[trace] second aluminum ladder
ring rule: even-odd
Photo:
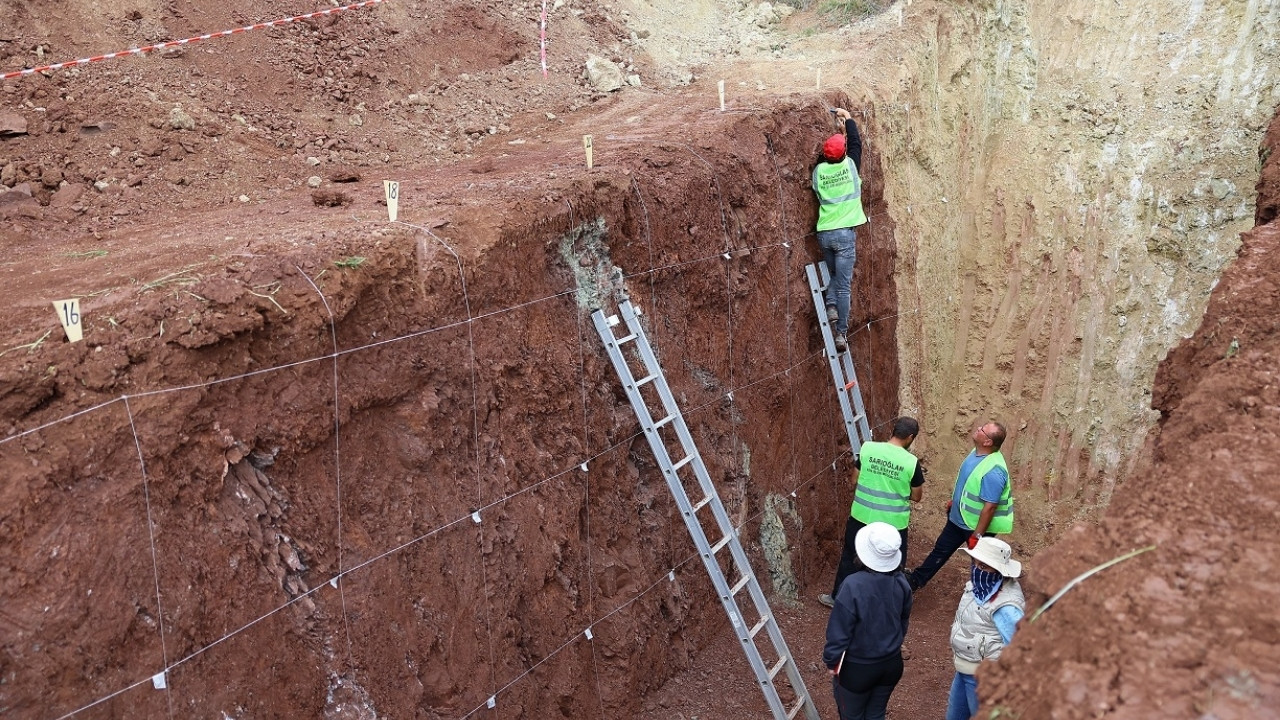
[[[803,711],[807,720],[819,720],[819,716],[738,537],[738,533],[722,503],[640,323],[638,310],[626,299],[621,302],[618,315],[606,317],[602,310],[595,311],[591,317],[619,376],[706,569],[744,651],[775,720],[792,720]],[[732,585],[722,568],[717,554],[728,547],[739,577]],[[784,669],[794,694],[794,703],[788,710],[775,680]],[[632,343],[642,363],[642,377],[636,378],[623,350]],[[659,431],[669,427],[683,455],[673,462],[667,442]],[[655,420],[642,390],[648,386],[656,395],[661,406],[660,417]],[[766,660],[756,642],[762,629],[773,648],[775,659]],[[711,531],[719,538],[711,542],[698,513],[706,508],[712,515]],[[755,613],[750,617],[744,616],[738,600],[744,589]],[[614,328],[624,324],[622,337],[615,336]],[[690,469],[695,477],[687,478]]]
[[[806,271],[825,345],[825,352],[828,357],[852,453],[858,453],[862,442],[871,441],[871,433],[852,357],[849,351],[837,352],[834,339],[832,323],[827,319],[825,298],[822,292],[831,280],[825,261],[806,265]]]

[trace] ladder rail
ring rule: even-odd
[[[618,323],[617,318],[606,318],[601,310],[594,311],[592,318],[639,420],[723,607],[729,618],[775,719],[794,718],[803,707],[807,720],[818,720],[818,715],[794,659],[787,646],[739,539],[739,534],[723,505],[681,412],[640,323],[637,311],[628,300],[623,300],[619,313],[625,322],[628,335],[623,338],[614,338],[612,327]],[[652,382],[661,402],[664,416],[656,423],[621,348],[622,344],[633,340],[644,364],[647,382]],[[784,668],[798,701],[788,712],[778,692],[774,678]],[[754,640],[762,624],[779,659],[772,667],[768,666]],[[661,426],[673,427],[685,456],[674,464],[660,432]],[[680,468],[690,465],[703,497],[695,507],[679,474]],[[697,514],[705,506],[710,506],[720,538],[713,547]],[[731,587],[716,552],[728,546],[735,567],[741,578]],[[750,629],[736,597],[745,587],[760,620]]]
[[[862,443],[871,440],[870,428],[850,351],[837,352],[834,342],[834,330],[826,315],[826,305],[822,290],[830,281],[830,275],[825,263],[821,261],[806,266],[806,271],[817,316],[824,340],[825,354],[829,362],[839,402],[846,433],[850,442],[851,452],[858,453]]]

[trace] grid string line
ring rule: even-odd
[[[336,543],[337,567],[340,572],[343,567],[342,483],[341,470],[340,413],[340,403],[338,357],[338,345],[334,315],[325,295],[311,277],[296,264],[296,269],[312,287],[320,298],[329,318],[329,326],[333,349],[332,374],[334,413],[333,419],[336,527]],[[347,658],[349,666],[354,664],[354,655],[345,595],[345,585],[338,586],[343,619],[343,624],[347,645]]]

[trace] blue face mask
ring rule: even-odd
[[[1002,584],[1003,576],[998,572],[981,570],[977,565],[972,565],[971,570],[971,581],[975,598],[981,603],[986,603],[998,592]]]

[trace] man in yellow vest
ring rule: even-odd
[[[887,442],[870,441],[863,444],[854,459],[855,494],[846,524],[844,545],[832,593],[819,595],[819,602],[830,607],[834,606],[834,599],[846,577],[859,569],[856,542],[858,531],[872,522],[885,522],[899,531],[903,559],[906,551],[911,504],[921,501],[925,469],[908,449],[920,431],[918,421],[909,417],[899,417],[894,422],[892,436]]]
[[[998,422],[990,421],[979,426],[971,435],[974,448],[962,463],[951,501],[947,503],[948,519],[930,554],[918,568],[906,574],[914,591],[924,587],[961,545],[973,549],[983,535],[1006,534],[1011,532],[1013,524],[1013,500],[1011,494],[1011,480],[1001,447],[1006,437],[1006,428]]]
[[[818,200],[817,239],[831,278],[824,295],[828,320],[835,322],[834,339],[838,352],[847,351],[847,334],[852,276],[856,257],[856,228],[867,222],[861,200],[862,182],[860,176],[862,144],[857,126],[847,110],[839,108],[834,110],[836,117],[845,122],[845,134],[833,134],[823,145],[822,159],[812,171],[811,184]]]

